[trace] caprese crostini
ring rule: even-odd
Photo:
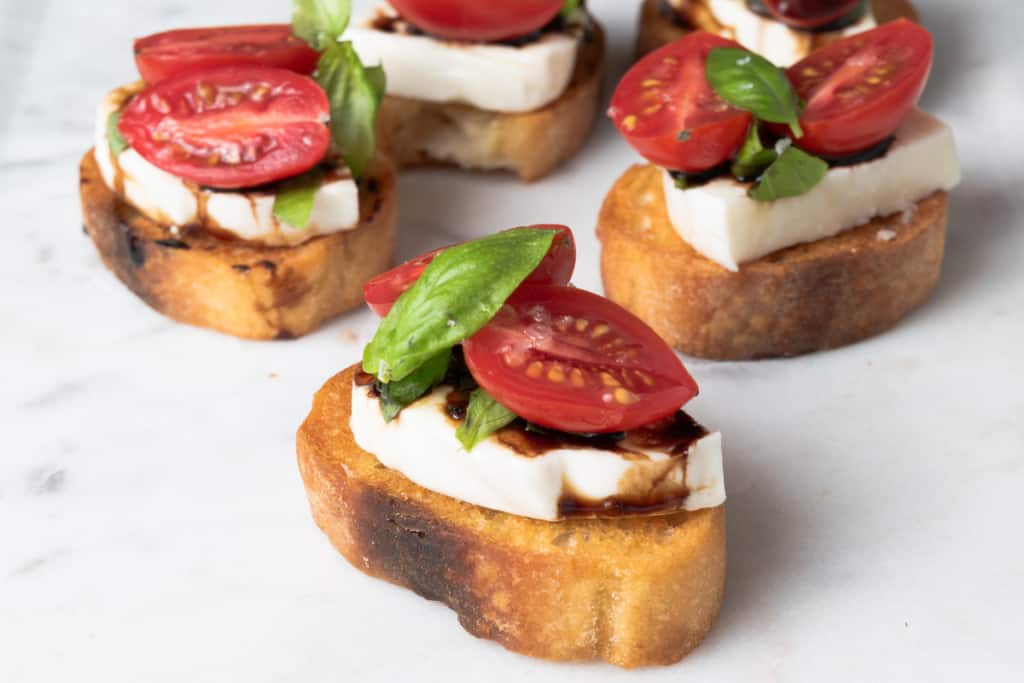
[[[691,31],[704,30],[735,41],[781,66],[790,65],[832,42],[898,18],[917,20],[917,13],[909,0],[644,0],[641,9],[636,53],[641,56],[672,42]]]
[[[604,660],[626,667],[676,662],[698,645],[713,624],[723,595],[725,572],[724,488],[720,434],[707,431],[680,409],[699,389],[674,352],[643,322],[610,300],[568,285],[576,258],[572,232],[564,226],[542,225],[514,229],[426,254],[372,280],[366,287],[366,302],[384,318],[359,363],[337,374],[323,386],[297,436],[298,459],[314,518],[336,548],[359,570],[409,588],[455,609],[464,628],[516,652],[551,660]]]
[[[947,217],[947,192],[959,184],[960,172],[952,130],[916,107],[932,63],[932,37],[924,28],[903,19],[828,45],[785,70],[717,35],[697,31],[648,55],[626,74],[613,96],[609,114],[623,136],[651,164],[629,168],[606,197],[598,222],[604,286],[609,297],[641,317],[682,353],[716,359],[745,359],[795,355],[851,343],[884,331],[925,300],[937,282],[941,266]]]
[[[97,113],[95,147],[81,160],[80,179],[84,226],[107,266],[136,294],[155,309],[179,321],[255,339],[296,337],[313,330],[324,320],[360,304],[362,284],[390,265],[397,221],[394,169],[375,149],[375,121],[386,78],[379,66],[364,66],[348,42],[339,42],[347,20],[348,0],[319,2],[319,9],[296,1],[292,24],[243,26],[174,30],[136,40],[134,53],[142,80],[113,90],[104,97]]]
[[[381,3],[351,29],[349,36],[364,61],[382,63],[388,72],[387,92],[380,114],[379,130],[389,153],[401,167],[448,164],[470,169],[513,171],[529,182],[545,175],[580,149],[590,131],[598,111],[605,52],[604,32],[579,0],[526,0],[518,2],[493,2],[489,0],[393,0]]]

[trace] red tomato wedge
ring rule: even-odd
[[[671,415],[699,392],[696,384],[674,352],[650,327],[620,306],[596,294],[570,287],[534,285],[522,287],[487,325],[463,344],[467,364],[476,381],[502,404],[528,421],[557,430],[590,433],[607,433],[637,428]]]
[[[874,29],[838,41],[815,52],[788,69],[787,73],[797,93],[808,104],[799,119],[805,135],[794,144],[812,153],[829,156],[845,155],[866,149],[892,135],[921,96],[931,68],[933,56],[933,40],[927,30],[905,19],[899,19]]]
[[[730,158],[741,147],[752,119],[750,113],[731,107],[714,93],[705,75],[705,62],[711,49],[721,47],[741,47],[736,42],[705,32],[694,32],[647,55],[627,72],[613,94],[608,114],[625,139],[643,156],[652,162],[673,170],[700,172],[714,167]]]
[[[190,70],[207,69],[230,65],[245,65],[279,67],[305,74],[313,73],[318,60],[318,53],[293,34],[290,24],[255,25],[200,28],[168,31],[136,39],[134,46],[136,64],[143,79],[151,84]]]
[[[302,173],[320,162],[327,151],[330,135],[327,126],[329,107],[325,92],[310,78],[287,70],[266,67],[230,66],[207,71],[185,73],[151,86],[131,100],[121,115],[119,127],[127,142],[143,157],[158,167],[178,177],[215,188],[237,188],[259,185]]]
[[[391,4],[403,18],[427,33],[449,39],[463,41],[497,41],[522,36],[543,27],[558,15],[564,4],[564,0],[469,0],[392,0]]]
[[[385,317],[399,296],[411,287],[435,257],[450,247],[443,247],[423,254],[369,280],[364,287],[364,298],[369,307],[380,317]],[[563,225],[536,224],[528,228],[560,231],[554,238],[548,253],[524,283],[568,285],[574,270],[576,258],[575,242],[571,229]]]
[[[826,26],[851,14],[862,0],[762,0],[764,4],[774,18],[796,28],[811,29]]]

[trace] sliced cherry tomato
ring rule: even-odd
[[[794,143],[809,152],[829,156],[845,155],[866,149],[892,135],[918,101],[923,91],[932,65],[933,41],[927,30],[905,19],[899,19],[874,29],[848,37],[822,48],[789,68],[787,73],[797,92],[808,105],[799,119],[805,135]]]
[[[185,73],[151,86],[131,100],[121,116],[119,127],[127,142],[144,158],[160,168],[178,177],[216,188],[235,188],[259,185],[302,173],[320,162],[327,151],[330,135],[327,126],[329,107],[325,92],[310,78],[287,70],[267,67],[229,66],[207,71]]]
[[[385,317],[399,296],[411,287],[435,257],[450,247],[443,247],[421,255],[369,280],[364,287],[364,298],[370,308],[381,317]],[[562,225],[537,224],[528,227],[538,229],[559,230],[548,253],[524,283],[568,285],[575,267],[576,253],[574,239],[571,229]]]
[[[705,73],[706,58],[711,49],[719,47],[741,47],[736,42],[705,32],[694,32],[647,55],[628,71],[614,92],[608,114],[627,141],[643,156],[653,163],[675,170],[698,172],[713,168],[731,157],[742,145],[751,121],[750,113],[732,107],[716,95],[709,85]]]
[[[136,64],[143,79],[152,84],[186,71],[232,65],[247,65],[279,67],[305,74],[311,74],[318,62],[318,53],[293,34],[289,24],[259,25],[218,27],[168,31],[137,39],[134,44]]]
[[[525,419],[548,428],[577,432],[606,433],[638,428],[672,414],[699,392],[696,384],[674,352],[652,329],[628,311],[599,295],[570,287],[536,285],[522,287],[487,325],[463,344],[467,364],[476,381],[502,404]]]
[[[790,26],[803,29],[811,29],[825,26],[851,14],[861,2],[861,0],[761,0],[773,17]]]
[[[489,0],[392,0],[391,4],[406,20],[427,33],[453,40],[466,41],[496,41],[522,36],[541,28],[554,19],[564,5],[564,0],[517,0],[513,2]]]

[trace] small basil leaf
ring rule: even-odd
[[[565,0],[562,10],[560,12],[560,16],[564,19],[570,18],[575,11],[581,6],[581,0]]]
[[[106,129],[107,137],[111,151],[115,157],[130,147],[121,133],[118,125],[121,117],[121,110],[111,112],[107,120]]]
[[[282,184],[275,197],[273,208],[273,215],[280,220],[296,228],[303,229],[308,227],[314,203],[316,193],[320,186],[323,175],[322,171],[318,166],[301,175],[290,179]]]
[[[516,414],[506,408],[483,389],[476,389],[470,396],[465,419],[456,431],[456,436],[466,450],[470,451],[482,440],[511,423],[517,418]]]
[[[378,388],[380,395],[381,408],[385,421],[390,422],[403,408],[419,399],[434,387],[445,379],[452,355],[451,350],[446,350],[431,358],[405,378],[386,384],[379,384]]]
[[[351,9],[349,0],[293,0],[292,28],[294,34],[306,42],[317,51],[324,51],[341,36],[349,23]]]
[[[748,196],[759,201],[770,201],[804,194],[818,184],[825,176],[829,168],[826,162],[790,145],[763,174],[759,182],[748,191]]]
[[[556,231],[527,228],[517,228],[448,248],[435,258],[412,287],[399,297],[364,350],[363,369],[383,382],[400,381],[433,356],[456,345],[476,332],[495,315],[506,300],[541,261],[550,248]]]
[[[677,174],[674,179],[674,184],[677,190],[685,190],[688,188],[688,184],[687,177],[682,174]]]
[[[778,155],[774,149],[766,149],[761,142],[758,123],[754,122],[751,126],[746,139],[731,167],[731,172],[737,179],[746,180],[756,178],[777,159]]]
[[[731,105],[750,112],[759,119],[771,122],[788,124],[796,138],[803,137],[799,123],[800,103],[784,71],[762,57],[747,50],[736,48],[713,48],[708,55],[706,65],[706,77],[716,94]]]
[[[341,151],[343,158],[355,177],[360,177],[374,156],[376,120],[384,90],[384,71],[379,67],[364,68],[350,42],[330,44],[321,54],[315,78],[327,94],[330,106],[330,124],[332,140]]]

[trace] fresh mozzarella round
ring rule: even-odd
[[[707,434],[691,445],[685,457],[671,456],[662,451],[639,448],[622,440],[617,451],[568,447],[546,451],[539,455],[524,456],[492,435],[467,452],[455,436],[457,424],[446,413],[446,397],[453,388],[441,386],[406,408],[390,423],[383,420],[378,399],[364,386],[353,384],[350,426],[356,443],[383,463],[422,487],[469,503],[521,516],[552,521],[560,519],[559,502],[568,490],[575,497],[597,502],[614,497],[632,496],[671,486],[682,499],[682,509],[693,510],[718,506],[725,501],[720,433]]]
[[[779,21],[759,15],[748,8],[746,0],[702,0],[720,27],[717,33],[736,41],[780,66],[788,66],[802,59],[823,43],[870,29],[877,25],[870,7],[859,21],[841,30],[823,33],[796,30]],[[671,4],[684,12],[690,0],[672,0]]]
[[[346,32],[345,38],[351,41],[364,64],[383,64],[387,75],[387,94],[432,102],[460,102],[482,110],[511,113],[536,110],[555,100],[566,90],[575,67],[581,29],[573,26],[560,32],[546,32],[537,40],[521,45],[460,43],[394,30],[385,30],[374,27],[398,17],[388,4],[382,4],[372,15]]]
[[[319,235],[355,228],[359,221],[358,187],[347,168],[337,166],[325,175],[315,195],[309,225],[298,229],[273,215],[274,193],[263,190],[213,190],[179,178],[157,167],[129,147],[114,157],[108,137],[107,122],[112,113],[120,110],[131,97],[142,90],[143,84],[137,83],[110,91],[101,103],[97,114],[94,155],[106,185],[142,214],[162,224],[175,226],[196,225],[229,233],[244,240],[274,246],[296,245]]]
[[[805,194],[769,202],[756,201],[747,196],[748,186],[729,177],[722,177],[700,186],[684,190],[677,189],[670,174],[664,171],[664,193],[670,220],[680,236],[702,255],[734,271],[744,262],[751,261],[783,248],[830,237],[880,216],[902,212],[937,190],[952,190],[960,182],[960,169],[952,129],[921,110],[914,110],[896,132],[893,144],[885,155],[877,159],[852,166],[831,168],[821,182]]]

